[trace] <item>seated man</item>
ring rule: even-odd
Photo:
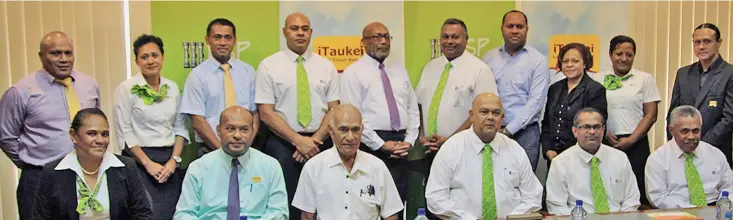
[[[693,106],[681,106],[672,110],[670,117],[669,130],[673,138],[651,154],[645,168],[648,198],[655,207],[665,209],[700,207],[716,202],[723,191],[731,192],[733,188],[733,175],[724,154],[717,148],[701,140],[701,131],[702,121],[700,112]]]
[[[403,207],[395,184],[387,167],[382,160],[359,149],[362,132],[362,118],[360,113],[353,105],[343,104],[334,108],[329,115],[329,133],[335,147],[322,152],[311,159],[304,166],[299,181],[292,205],[302,210],[302,220],[309,220],[316,219],[316,212],[319,219],[329,220],[334,219],[361,219],[368,220],[381,219],[394,220],[398,218],[397,214]]]
[[[449,138],[437,153],[432,166],[426,188],[426,194],[427,206],[430,211],[442,219],[490,219],[503,218],[508,215],[524,214],[537,211],[541,208],[542,188],[541,184],[533,172],[530,162],[523,148],[515,141],[499,132],[504,116],[503,107],[499,97],[492,93],[481,93],[474,99],[472,108],[469,112],[469,118],[472,124],[471,128],[462,131]]]
[[[278,162],[273,158],[262,153],[256,149],[250,148],[253,134],[253,117],[247,110],[239,106],[233,106],[224,110],[221,114],[217,131],[222,143],[222,147],[203,156],[190,164],[183,183],[181,196],[177,204],[174,219],[178,220],[193,219],[240,219],[240,216],[246,216],[250,219],[285,220],[288,216],[288,208],[286,191],[282,171]]]
[[[546,202],[549,213],[559,215],[569,215],[575,206],[577,200],[582,200],[584,209],[590,213],[600,213],[617,212],[637,210],[640,205],[640,194],[635,177],[628,159],[625,153],[601,143],[605,129],[604,117],[595,109],[591,108],[583,108],[576,113],[572,130],[578,142],[552,160],[546,184],[547,190]]]

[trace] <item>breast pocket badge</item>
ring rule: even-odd
[[[714,108],[718,107],[717,106],[717,101],[715,100],[710,100],[709,103],[709,107]]]

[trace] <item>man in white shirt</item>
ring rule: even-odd
[[[502,122],[504,114],[502,104],[498,96],[492,93],[481,93],[475,98],[470,114],[471,127],[454,135],[445,142],[443,147],[436,155],[426,187],[427,208],[434,214],[443,219],[490,219],[503,218],[508,215],[524,214],[537,211],[541,208],[542,190],[542,185],[532,171],[530,162],[521,146],[515,141],[500,132]]]
[[[326,141],[327,125],[325,121],[328,110],[338,104],[338,89],[337,70],[331,61],[307,50],[312,32],[310,21],[306,16],[300,13],[293,13],[286,18],[283,33],[287,41],[288,49],[280,51],[266,58],[260,63],[256,77],[256,93],[255,98],[262,120],[270,129],[274,133],[267,142],[263,152],[278,160],[283,170],[289,201],[292,202],[304,162],[314,156],[322,150],[331,147],[330,140]],[[290,205],[290,220],[300,219],[300,210]]]
[[[467,27],[463,21],[453,18],[448,18],[441,27],[440,46],[444,55],[428,62],[424,68],[416,91],[421,112],[422,124],[420,128],[420,142],[427,147],[429,152],[437,152],[443,143],[452,135],[466,129],[471,125],[468,113],[471,108],[471,102],[479,93],[488,92],[498,94],[494,74],[484,62],[471,54],[465,51],[468,38]]]
[[[636,210],[640,205],[640,193],[629,160],[623,152],[601,143],[605,129],[603,116],[594,108],[584,108],[577,112],[574,120],[573,133],[579,142],[552,160],[546,184],[547,190],[546,204],[550,213],[558,215],[569,215],[575,206],[577,200],[582,200],[584,209],[590,213],[602,213],[631,211]]]
[[[662,209],[668,209],[698,207],[714,204],[718,199],[722,191],[732,192],[733,188],[733,175],[724,154],[717,148],[701,140],[702,132],[701,133],[702,119],[701,114],[695,107],[684,105],[674,109],[670,115],[669,129],[673,138],[649,156],[645,169],[648,197],[653,206]]]
[[[408,74],[405,68],[401,66],[387,66],[384,62],[390,51],[390,43],[392,38],[386,26],[378,21],[364,27],[362,42],[366,47],[367,55],[363,56],[344,70],[340,77],[340,95],[341,103],[353,104],[363,115],[364,130],[363,128],[362,150],[373,154],[384,161],[391,173],[403,203],[406,198],[406,184],[408,166],[407,161],[407,152],[417,138],[420,122],[416,94],[412,88]]]
[[[403,208],[398,192],[387,167],[380,159],[359,149],[362,132],[362,120],[360,112],[353,105],[345,104],[334,108],[329,117],[330,128],[329,133],[335,147],[327,150],[312,158],[305,164],[292,205],[302,210],[301,219],[308,220],[318,219],[331,219],[378,220],[382,218],[389,220],[394,220],[398,219],[397,213]]]

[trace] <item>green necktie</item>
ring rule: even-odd
[[[298,64],[297,67],[297,106],[298,121],[303,127],[307,127],[311,121],[312,117],[310,97],[310,91],[308,78],[303,62],[303,57],[299,56],[297,59]]]
[[[598,165],[598,158],[594,156],[591,160],[591,181],[593,197],[595,208],[596,213],[607,213],[610,211],[606,193]]]
[[[497,213],[495,193],[494,183],[493,168],[493,163],[491,146],[488,143],[484,145],[483,156],[483,160],[482,193],[483,191],[482,200],[482,219],[486,220],[489,219],[497,219]]]
[[[698,207],[702,207],[706,205],[705,192],[704,193],[702,182],[698,172],[693,162],[694,155],[690,153],[684,153],[685,161],[685,174],[688,186],[690,197],[691,204]]]
[[[88,207],[96,213],[102,212],[104,208],[100,202],[97,198],[97,195],[99,191],[102,180],[106,174],[103,173],[101,178],[97,182],[95,187],[93,191],[90,191],[89,189],[83,182],[79,176],[77,176],[77,182],[79,195],[80,197],[76,210],[80,215],[85,215]]]
[[[612,75],[607,75],[605,76],[603,86],[608,90],[615,90],[622,87],[622,81],[626,80],[632,76],[632,74],[628,74],[622,77],[620,77],[614,74],[610,74]]]
[[[452,69],[452,65],[449,61],[445,66],[445,67],[432,98],[431,103],[429,108],[428,119],[427,124],[428,122],[428,128],[426,136],[429,136],[437,133],[437,116],[440,104],[445,87],[449,74],[451,67]]]

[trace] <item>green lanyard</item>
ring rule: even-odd
[[[86,214],[87,207],[91,208],[95,213],[101,213],[104,208],[100,202],[97,197],[100,187],[102,181],[105,176],[103,172],[102,176],[96,184],[93,191],[90,191],[88,187],[84,184],[81,178],[77,176],[78,191],[81,197],[78,203],[76,210],[80,215]]]

